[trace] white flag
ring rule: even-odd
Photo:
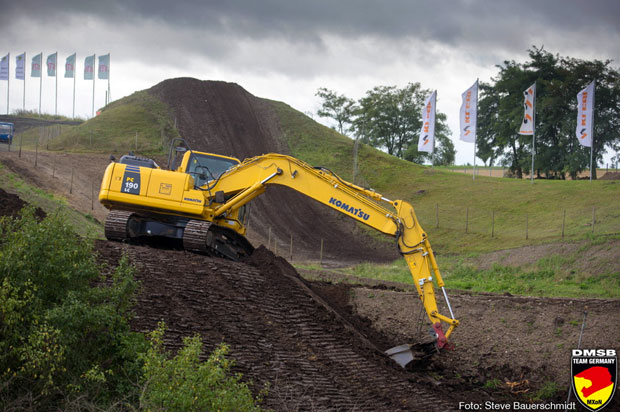
[[[47,73],[49,77],[55,77],[56,75],[57,59],[57,51],[56,53],[50,54],[47,58],[46,65],[47,63]]]
[[[74,78],[75,76],[76,54],[77,53],[75,53],[67,57],[65,65],[65,73],[64,77],[67,78]]]
[[[40,53],[32,58],[31,69],[31,77],[42,77],[42,53]]]
[[[6,54],[8,55],[2,57],[0,61],[0,80],[9,80],[9,54]]]
[[[25,64],[26,54],[25,52],[20,55],[16,56],[16,79],[25,80]]]
[[[580,144],[587,147],[591,147],[593,139],[593,114],[595,90],[595,81],[592,81],[589,85],[578,93],[577,97],[578,113],[577,118],[576,135]]]
[[[475,143],[476,138],[477,116],[478,85],[478,81],[477,80],[473,85],[462,94],[462,104],[460,112],[460,140],[471,143]]]
[[[106,55],[99,56],[98,78],[101,79],[109,79],[110,61],[110,55],[109,53]]]
[[[426,99],[422,113],[422,127],[420,133],[418,145],[418,151],[432,153],[434,149],[434,140],[435,118],[436,94],[436,90]]]
[[[91,55],[93,56],[88,56],[85,58],[84,67],[84,80],[94,80],[94,71],[95,59],[95,55]]]
[[[536,87],[535,83],[523,92],[524,96],[524,115],[522,123],[518,133],[522,135],[530,135],[534,134],[534,119],[535,105]]]

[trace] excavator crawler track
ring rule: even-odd
[[[209,231],[211,224],[210,222],[195,220],[190,220],[187,224],[183,233],[183,246],[186,250],[210,254],[210,248],[208,247]]]
[[[108,240],[119,241],[127,240],[128,236],[127,225],[129,220],[133,214],[132,212],[121,210],[111,210],[106,219],[104,227],[104,231],[105,235]]]

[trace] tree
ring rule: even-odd
[[[325,88],[319,88],[315,95],[322,99],[322,104],[317,113],[320,117],[325,117],[334,119],[337,123],[339,133],[345,134],[345,125],[351,125],[353,114],[355,110],[355,103],[352,99]]]
[[[411,141],[404,155],[403,159],[416,163],[422,163],[428,160],[435,166],[446,166],[454,164],[456,152],[454,145],[450,138],[451,132],[446,122],[447,118],[444,113],[437,113],[436,118],[435,133],[436,147],[434,153],[420,152],[417,149],[418,140]]]
[[[477,154],[485,161],[503,158],[515,175],[522,178],[523,170],[530,170],[532,142],[531,136],[522,136],[517,134],[523,115],[523,90],[536,81],[536,86],[535,173],[551,178],[564,178],[567,172],[575,179],[578,173],[589,166],[589,149],[580,146],[575,136],[577,104],[576,94],[592,80],[597,80],[595,107],[595,135],[593,153],[594,161],[601,161],[606,149],[620,149],[620,75],[617,69],[612,68],[610,61],[586,61],[554,55],[541,48],[533,47],[529,52],[530,61],[520,65],[512,61],[506,61],[500,66],[498,75],[492,79],[492,84],[481,84],[481,98],[479,102]]]
[[[417,139],[422,123],[420,111],[426,97],[431,91],[422,89],[419,83],[410,83],[401,90],[395,86],[377,86],[366,92],[365,96],[358,101],[356,116],[353,125],[354,133],[363,141],[375,147],[386,150],[389,154],[412,161],[422,162],[430,157],[417,152]],[[443,164],[446,162],[453,163],[455,154],[454,146],[447,136],[451,134],[447,125],[445,114],[437,113],[437,119],[436,134],[439,145],[438,150],[441,154],[435,158]]]
[[[385,149],[390,154],[402,158],[410,142],[419,130],[421,123],[418,107],[422,107],[424,96],[419,83],[411,83],[401,90],[394,86],[377,86],[366,92],[365,96],[359,100],[357,116],[354,122],[355,133],[374,147]]]

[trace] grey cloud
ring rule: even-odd
[[[587,2],[582,0],[528,1],[496,0],[428,1],[394,0],[387,1],[355,0],[328,1],[252,0],[223,1],[219,0],[128,0],[94,1],[67,0],[53,1],[23,0],[7,4],[0,21],[10,19],[12,15],[27,14],[44,19],[56,14],[88,14],[115,21],[131,20],[136,18],[153,19],[164,25],[191,27],[208,32],[222,32],[243,37],[282,37],[318,41],[317,33],[325,32],[345,37],[368,35],[392,37],[412,36],[432,39],[450,44],[461,44],[465,42],[492,38],[495,34],[471,28],[490,25],[504,30],[507,36],[526,39],[537,27],[569,32],[577,27],[588,27],[617,34],[620,30],[620,2],[613,0]]]

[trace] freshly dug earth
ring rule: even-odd
[[[97,240],[96,247],[102,261],[114,267],[124,252],[138,268],[137,277],[141,284],[132,325],[135,330],[146,332],[155,329],[160,319],[167,323],[166,347],[174,351],[180,347],[183,337],[200,334],[208,352],[221,342],[226,342],[236,363],[235,370],[242,373],[256,394],[267,384],[271,386],[264,405],[277,411],[356,410],[381,411],[430,411],[458,410],[459,402],[528,401],[535,398],[537,389],[554,381],[557,390],[551,399],[565,401],[570,375],[570,349],[576,347],[584,309],[588,313],[582,348],[619,348],[620,335],[615,321],[620,314],[620,300],[549,299],[462,293],[451,293],[453,308],[462,323],[451,338],[457,349],[436,356],[426,364],[420,364],[412,371],[403,371],[380,353],[389,347],[406,342],[413,343],[425,340],[426,321],[419,322],[421,305],[413,293],[373,282],[357,286],[304,281],[286,261],[261,247],[245,264],[178,251],[164,250]],[[15,196],[0,190],[0,214],[11,214],[24,204]],[[608,410],[619,407],[616,398]]]
[[[17,217],[22,209],[27,206],[27,203],[25,202],[16,195],[7,192],[0,187],[0,217],[5,216],[13,217]],[[39,208],[35,208],[35,216],[39,219],[45,219],[46,214],[43,210]]]
[[[264,406],[280,411],[353,411],[440,411],[457,410],[453,386],[441,383],[421,372],[406,372],[380,353],[389,339],[381,336],[379,343],[372,340],[380,336],[376,331],[369,337],[354,324],[364,322],[344,320],[327,301],[316,295],[285,260],[276,257],[265,248],[258,248],[246,264],[177,251],[155,251],[150,248],[100,241],[95,245],[99,254],[112,266],[125,252],[139,269],[138,278],[142,285],[132,324],[135,330],[146,332],[155,329],[161,319],[167,324],[166,347],[175,350],[181,346],[183,337],[198,334],[203,338],[208,352],[221,342],[228,344],[236,364],[235,369],[253,382],[253,390],[258,391],[266,384],[271,385]],[[465,399],[477,398],[464,394]]]

